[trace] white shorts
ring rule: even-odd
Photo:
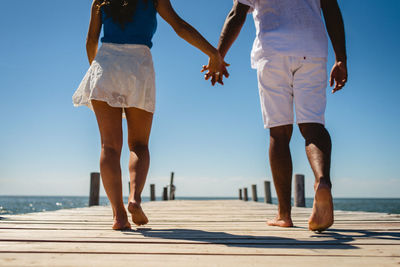
[[[259,61],[257,71],[261,106],[265,129],[294,123],[293,103],[295,105],[296,119],[296,124],[305,123],[316,123],[325,124],[325,120],[324,116],[326,105],[326,91],[327,81],[326,58],[312,58],[292,56],[275,55]]]
[[[123,108],[134,107],[153,113],[155,109],[155,76],[150,48],[144,45],[103,43],[90,67],[73,96],[73,105],[78,106],[85,105],[92,109],[91,100],[98,100],[106,102],[113,107],[119,107]]]

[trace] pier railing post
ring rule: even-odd
[[[155,184],[150,184],[150,201],[154,201],[156,200],[155,193]]]
[[[242,194],[242,189],[239,189],[239,200],[242,200],[243,199]]]
[[[167,201],[168,199],[168,187],[164,187],[163,190],[163,196],[162,197],[163,201]]]
[[[265,203],[272,204],[271,189],[271,185],[270,181],[264,181],[264,185],[265,197]]]
[[[91,179],[90,180],[90,191],[89,202],[89,206],[98,206],[99,204],[99,199],[100,181],[100,173],[94,172],[93,171],[90,175]]]
[[[247,188],[243,188],[244,196],[244,201],[248,201],[248,193]]]
[[[305,179],[304,175],[300,174],[295,174],[294,185],[294,206],[297,207],[305,207],[305,189],[304,185]]]
[[[176,189],[173,183],[174,181],[174,172],[171,172],[170,184],[169,199],[170,200],[175,200],[175,189]]]
[[[257,192],[257,188],[256,184],[253,184],[252,187],[252,200],[256,202],[258,201]]]

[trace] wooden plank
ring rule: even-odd
[[[217,236],[213,237],[203,236],[192,236],[188,237],[182,234],[175,236],[167,235],[147,236],[144,238],[139,237],[121,238],[89,237],[76,237],[72,239],[68,237],[31,237],[27,238],[15,237],[1,237],[0,242],[5,243],[25,242],[34,243],[90,243],[131,244],[203,244],[234,245],[263,245],[268,246],[286,244],[304,246],[310,245],[315,246],[349,245],[353,246],[364,245],[398,245],[397,240],[391,239],[380,239],[362,238],[364,239],[344,238],[337,239],[329,238],[320,238],[312,241],[307,238],[294,238],[286,237],[284,238],[276,236],[272,237],[259,237],[257,238],[247,237],[238,238],[240,237]]]
[[[166,217],[170,213],[145,212],[155,220],[173,220],[182,219],[196,221],[205,220],[214,221],[223,220],[243,219],[253,221],[253,220],[257,221],[269,217],[274,216],[276,212],[255,214],[255,213],[232,214],[228,213],[220,214],[214,214],[210,213],[206,214],[201,214],[197,212],[193,212],[192,214],[184,214],[177,211],[173,212],[177,214],[172,217]],[[59,215],[44,214],[40,216],[33,216],[31,215],[11,217],[7,219],[0,220],[1,221],[22,220],[72,220],[94,220],[109,221],[109,218],[112,217],[112,212],[107,214],[103,214],[83,215],[79,214],[69,215],[65,214]],[[389,221],[400,221],[400,218],[392,216],[354,215],[349,215],[336,213],[336,221],[380,221],[384,220]],[[296,214],[296,220],[308,219],[309,213],[305,214]],[[196,214],[196,218],[192,217]],[[253,216],[250,219],[249,216]]]
[[[271,256],[254,255],[250,256],[211,255],[207,256],[199,255],[181,255],[149,254],[145,255],[141,254],[72,254],[50,253],[29,253],[25,254],[15,253],[5,253],[0,255],[0,266],[18,267],[23,266],[88,266],[105,267],[114,266],[119,262],[123,264],[136,263],[140,263],[140,266],[146,266],[153,267],[166,266],[187,267],[189,262],[191,267],[218,266],[225,266],[229,267],[236,266],[294,266],[307,267],[320,265],[327,266],[380,266],[384,267],[388,266],[398,266],[400,263],[400,259],[374,256],[375,257],[347,257],[325,256],[288,256],[282,257],[281,255]]]
[[[225,244],[161,243],[145,244],[147,243],[100,243],[78,242],[2,242],[0,245],[0,253],[30,253],[94,253],[105,254],[109,253],[114,254],[145,254],[150,253],[154,254],[197,255],[256,255],[309,256],[317,255],[334,256],[357,256],[361,257],[371,255],[385,257],[396,257],[400,258],[399,244],[383,245],[353,245],[344,243],[340,244],[328,244],[322,245],[319,243],[308,242],[295,244],[289,242],[277,244]]]
[[[397,241],[400,237],[399,232],[389,232],[385,231],[369,232],[354,231],[344,232],[333,232],[329,231],[324,234],[318,234],[307,231],[278,231],[280,230],[265,232],[267,231],[226,231],[222,232],[187,229],[180,229],[172,231],[170,229],[150,231],[146,234],[141,231],[133,231],[121,235],[119,232],[112,231],[96,230],[88,231],[79,229],[62,231],[58,229],[49,230],[45,229],[41,231],[29,229],[23,229],[11,231],[4,229],[0,231],[0,239],[14,239],[19,240],[23,237],[26,241],[31,239],[36,240],[40,238],[45,239],[59,239],[78,240],[80,239],[131,240],[151,238],[152,240],[165,238],[181,240],[190,238],[198,240],[207,239],[223,240],[228,239],[259,240],[270,240],[279,239],[283,236],[286,238],[307,239],[316,241],[319,240],[351,240],[355,241],[364,240],[376,240],[376,242]]]
[[[171,229],[186,229],[210,231],[232,231],[234,232],[247,231],[251,232],[255,230],[260,231],[269,232],[282,231],[278,228],[268,227],[254,229],[253,226],[244,227],[243,225],[231,226],[226,226],[222,225],[218,226],[205,226],[200,224],[196,225],[180,224],[166,224],[150,225],[143,227],[133,228],[138,230]],[[10,230],[15,229],[23,229],[66,230],[83,230],[87,231],[92,230],[97,230],[110,231],[110,223],[99,224],[97,225],[80,223],[82,224],[46,224],[34,223],[32,224],[0,224],[0,229]],[[354,230],[374,232],[375,231],[400,231],[400,226],[383,225],[379,224],[369,225],[350,225],[344,225],[339,227],[334,225],[334,227],[330,229],[330,232],[345,232]],[[292,232],[309,231],[306,223],[301,224],[296,223],[296,228],[287,229],[286,232]]]

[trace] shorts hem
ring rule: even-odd
[[[321,124],[325,126],[325,121],[321,120],[298,120],[300,121],[296,121],[296,123],[297,125],[305,123],[316,123]]]
[[[269,124],[264,124],[264,128],[267,129],[269,129],[275,127],[287,125],[291,125],[295,122],[291,120],[292,121],[281,122]]]

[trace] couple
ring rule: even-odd
[[[112,206],[114,219],[113,230],[131,229],[130,223],[123,203],[120,160],[122,144],[122,117],[126,117],[128,128],[128,143],[130,151],[129,169],[131,190],[128,207],[135,225],[145,225],[148,220],[141,207],[141,196],[149,166],[149,155],[148,144],[155,104],[155,77],[150,49],[157,25],[156,16],[157,12],[171,26],[179,36],[209,56],[209,64],[203,67],[206,80],[211,79],[212,84],[223,83],[223,76],[228,77],[224,57],[239,34],[248,13],[253,13],[257,33],[252,52],[252,67],[257,69],[262,114],[265,128],[270,128],[270,139],[269,158],[278,200],[278,213],[275,219],[268,221],[269,225],[284,227],[294,226],[291,219],[291,190],[292,164],[289,146],[294,122],[293,102],[295,106],[296,121],[305,140],[306,152],[315,177],[315,195],[313,208],[309,223],[309,230],[322,231],[333,225],[333,208],[330,175],[331,141],[330,136],[324,126],[324,115],[326,103],[326,85],[327,81],[326,64],[328,42],[321,12],[336,55],[336,61],[330,74],[330,85],[335,86],[332,92],[340,90],[347,81],[346,55],[344,29],[341,13],[336,0],[234,0],[233,7],[226,19],[217,49],[211,45],[195,29],[176,14],[169,0],[93,0],[86,46],[90,67],[73,97],[74,106],[86,105],[94,110],[101,135],[101,145],[100,170],[105,190]],[[98,39],[103,26],[102,45],[98,51]]]

